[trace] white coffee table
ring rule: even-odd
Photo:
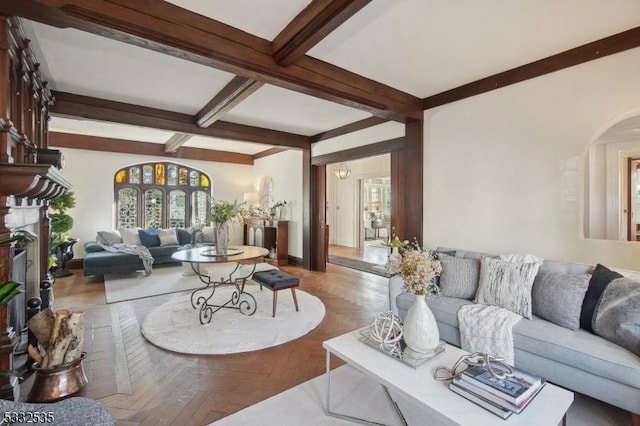
[[[372,420],[362,419],[336,413],[331,410],[331,384],[330,361],[332,353],[383,386],[389,398],[388,389],[393,389],[423,406],[425,410],[425,414],[439,424],[464,425],[556,425],[566,421],[565,415],[574,398],[573,393],[548,382],[525,410],[504,420],[453,392],[448,389],[448,382],[435,380],[432,373],[436,367],[443,366],[451,368],[460,357],[468,353],[447,343],[445,351],[415,369],[359,341],[360,330],[356,330],[323,342],[326,354],[327,389],[326,402],[326,411],[328,415],[353,421],[364,424],[380,424]],[[393,403],[402,421],[406,423],[396,404]]]

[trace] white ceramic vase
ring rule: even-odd
[[[408,348],[418,353],[427,353],[436,348],[439,342],[439,330],[434,316],[425,299],[426,295],[415,295],[415,301],[409,309],[406,315],[403,326],[403,334],[405,342]]]

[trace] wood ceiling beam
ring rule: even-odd
[[[287,25],[275,38],[272,43],[273,49],[273,58],[279,65],[288,66],[294,63],[308,52],[312,48],[334,30],[368,4],[372,0],[314,0]]]
[[[188,147],[184,147],[179,151],[175,153],[167,153],[164,149],[164,144],[160,144],[111,138],[56,132],[51,131],[49,134],[49,146],[61,148],[79,149],[106,152],[122,153],[149,156],[159,156],[163,157],[209,161],[250,165],[254,164],[252,155],[230,152]]]
[[[403,122],[422,118],[421,100],[414,96],[317,59],[305,56],[289,67],[278,66],[273,59],[271,42],[161,0],[111,0],[97,1],[75,0],[0,0],[0,9],[6,14],[18,16],[46,24],[64,28],[74,28],[236,74],[369,112],[374,115]]]
[[[252,94],[261,87],[265,83],[243,77],[236,76],[222,89],[196,114],[195,118],[196,124],[200,127],[208,127],[221,117],[226,112],[230,110]]]
[[[201,128],[194,123],[191,115],[90,97],[60,92],[53,92],[56,100],[50,111],[52,115],[90,119],[167,130],[175,132],[271,145],[295,149],[310,149],[311,143],[307,136],[233,123],[218,120],[209,127]]]
[[[190,139],[194,136],[189,134],[183,133],[174,133],[164,145],[164,149],[165,153],[174,153],[184,144]]]
[[[277,154],[288,150],[281,148],[272,148],[255,154],[254,153],[253,158],[254,160]]]
[[[545,58],[460,86],[423,99],[422,103],[423,109],[428,109],[487,92],[530,79],[624,51],[635,48],[640,46],[640,27],[634,28]]]
[[[313,143],[333,138],[368,128],[387,122],[388,120],[378,117],[370,117],[365,119],[361,120],[342,126],[323,132],[317,134],[310,137],[311,142]]]
[[[335,163],[340,163],[346,161],[351,161],[374,156],[400,151],[405,148],[405,136],[397,138],[361,146],[312,157],[311,164],[314,165],[325,165]]]

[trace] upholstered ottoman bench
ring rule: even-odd
[[[296,311],[299,311],[295,289],[295,287],[299,287],[299,279],[292,275],[283,272],[279,270],[271,270],[267,271],[261,271],[253,274],[252,279],[259,284],[261,289],[264,286],[273,292],[273,304],[272,317],[275,317],[277,304],[277,296],[279,290],[290,289],[292,294]]]

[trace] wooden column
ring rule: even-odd
[[[407,239],[411,239],[414,237],[422,244],[426,244],[423,240],[423,199],[424,195],[423,190],[423,166],[424,162],[423,153],[423,132],[424,120],[412,120],[405,125],[405,143],[403,155],[403,164],[400,172],[405,176],[397,176],[400,180],[404,179],[404,196],[402,205],[396,207],[400,209],[399,215],[405,219],[399,222],[403,227],[403,232],[400,236]]]

